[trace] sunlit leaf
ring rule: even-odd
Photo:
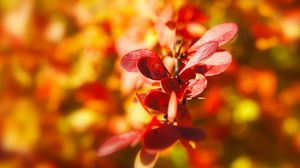
[[[225,71],[229,66],[231,64],[232,58],[230,53],[226,51],[219,51],[217,52],[216,52],[210,57],[204,60],[199,64],[195,67],[196,72],[203,74],[205,76],[211,76],[219,74]]]
[[[146,49],[141,49],[137,50],[130,52],[122,57],[121,60],[121,65],[126,71],[133,72],[138,72],[137,64],[139,59],[144,57],[148,57],[159,58],[159,56],[154,52],[150,50]]]
[[[195,97],[202,93],[204,89],[205,89],[207,85],[207,81],[205,77],[201,75],[200,74],[198,79],[191,79],[188,84],[188,85],[185,90],[184,95],[185,98],[190,97]]]
[[[101,156],[105,156],[115,152],[119,150],[124,148],[129,145],[133,142],[134,142],[137,137],[142,133],[142,131],[134,130],[136,131],[132,131],[128,132],[118,135],[112,137],[103,143],[99,149],[97,153],[97,155],[101,157]]]
[[[209,41],[201,46],[199,48],[196,52],[190,59],[185,66],[180,72],[179,74],[180,74],[186,70],[200,63],[200,61],[206,58],[208,58],[212,55],[214,54],[218,47],[218,43],[213,41]]]
[[[190,52],[194,52],[198,50],[202,45],[210,41],[214,41],[218,42],[218,46],[222,46],[227,43],[234,38],[237,33],[238,29],[237,25],[234,23],[229,22],[227,23],[220,24],[210,29],[195,43],[190,47],[188,51]]]

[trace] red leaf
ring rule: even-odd
[[[199,78],[197,79],[191,79],[188,84],[188,85],[185,90],[184,95],[185,98],[191,97],[192,98],[197,96],[202,93],[204,89],[205,89],[207,85],[207,81],[205,77],[199,74]]]
[[[168,109],[167,113],[168,119],[169,122],[173,122],[176,118],[177,114],[177,108],[178,104],[176,94],[175,92],[172,92],[169,100]]]
[[[222,46],[227,43],[234,38],[237,33],[238,29],[238,26],[234,23],[229,22],[227,23],[220,24],[210,29],[195,43],[189,48],[188,52],[194,52],[198,50],[202,45],[210,41],[214,41],[218,42],[218,46]]]
[[[138,50],[137,50],[130,52],[122,57],[121,60],[121,65],[126,71],[131,72],[138,72],[137,63],[140,58],[147,57],[159,58],[159,56],[154,52],[150,50],[146,49],[140,49]]]
[[[198,64],[199,64],[200,61],[214,54],[218,47],[218,43],[213,41],[211,41],[202,45],[197,51],[191,58],[180,72],[179,75],[185,71],[185,70],[189,69]]]
[[[176,126],[176,128],[181,135],[181,138],[186,140],[195,141],[199,141],[203,140],[206,136],[204,132],[201,128],[188,127],[184,126]]]
[[[156,116],[154,116],[149,123],[146,128],[145,127],[142,131],[131,144],[131,146],[135,146],[146,133],[154,127],[158,127],[162,125],[161,124],[159,120],[158,120]]]
[[[191,69],[188,69],[183,72],[179,75],[180,80],[183,82],[188,81],[190,79],[192,79],[196,77],[196,73],[193,68],[189,68]]]
[[[203,74],[205,76],[211,76],[219,74],[225,71],[229,66],[231,64],[232,58],[230,53],[226,51],[221,51],[214,53],[212,56],[200,62],[202,63],[198,65],[195,68],[196,72]]]
[[[123,148],[129,145],[133,142],[134,142],[136,138],[138,138],[141,133],[143,133],[143,131],[137,130],[133,131],[132,131],[117,135],[112,137],[103,143],[101,147],[99,149],[97,153],[97,155],[101,157],[101,156],[105,156],[110,154]]]
[[[186,107],[180,104],[178,106],[177,121],[178,125],[191,126],[192,124],[192,120],[191,116]]]
[[[158,158],[159,153],[150,153],[146,151],[148,150],[142,149],[138,152],[138,153],[136,157],[134,167],[137,168],[150,168],[154,167],[155,164]]]
[[[155,80],[160,80],[163,78],[168,76],[169,74],[167,70],[164,65],[160,59],[161,58],[147,57],[143,57],[138,60],[138,66],[137,64],[139,71],[146,77]]]
[[[177,81],[173,78],[166,77],[168,78],[164,78],[160,81],[161,85],[161,89],[162,88],[164,92],[169,94],[174,91],[177,95],[178,96],[179,91],[180,93],[180,86]]]
[[[170,125],[162,125],[161,127],[150,130],[144,137],[144,146],[147,150],[154,151],[158,151],[167,148],[176,142],[181,136],[175,127]]]
[[[152,109],[162,113],[166,113],[168,108],[169,98],[169,96],[161,91],[162,90],[151,90],[153,91],[149,92],[147,96],[145,97],[144,104],[148,107]]]

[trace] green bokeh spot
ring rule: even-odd
[[[188,167],[188,157],[186,152],[184,148],[183,147],[183,146],[176,144],[178,145],[176,145],[172,148],[171,155],[171,159],[173,162],[176,168],[179,168]]]

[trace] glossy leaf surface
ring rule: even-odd
[[[230,53],[227,51],[219,51],[215,53],[210,57],[200,62],[202,63],[200,64],[195,67],[195,71],[204,75],[205,76],[211,76],[219,74],[223,72],[228,68],[232,61],[232,57]]]
[[[138,72],[137,63],[140,58],[147,57],[159,58],[159,56],[154,52],[150,50],[146,49],[140,49],[138,50],[137,50],[130,52],[122,57],[121,60],[121,65],[126,71],[131,72]]]
[[[163,78],[168,76],[169,73],[168,72],[164,65],[160,59],[161,58],[149,57],[143,57],[138,60],[138,70],[146,77],[153,80],[159,80]]]
[[[180,72],[179,74],[180,74],[186,70],[193,67],[194,66],[200,63],[200,61],[214,54],[218,47],[218,43],[213,41],[211,41],[202,45],[197,51],[190,59],[185,66]]]
[[[144,102],[146,106],[150,108],[159,112],[166,113],[168,108],[169,100],[169,96],[164,93],[160,90],[154,90],[150,92],[149,92],[147,96],[145,98]]]
[[[165,93],[170,93],[174,91],[177,95],[180,91],[180,86],[177,81],[173,78],[172,78],[166,77],[168,78],[164,78],[160,81],[161,83],[161,87]]]

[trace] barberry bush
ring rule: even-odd
[[[152,167],[154,166],[160,152],[170,147],[175,143],[179,141],[187,150],[193,150],[195,144],[204,139],[206,135],[204,130],[193,125],[191,116],[186,105],[188,100],[197,98],[201,98],[201,94],[207,86],[207,77],[219,74],[225,71],[230,65],[232,59],[231,53],[221,48],[236,36],[238,29],[237,24],[229,22],[220,24],[213,27],[207,31],[193,43],[183,35],[180,40],[177,35],[178,31],[176,26],[177,22],[163,18],[165,20],[158,20],[159,27],[157,31],[162,33],[159,35],[161,47],[168,51],[169,55],[162,56],[154,51],[147,49],[140,49],[132,51],[124,55],[121,59],[121,65],[127,72],[138,73],[143,77],[148,84],[153,86],[154,88],[145,93],[139,93],[136,90],[136,98],[152,118],[150,122],[142,130],[135,130],[114,136],[104,142],[98,151],[98,156],[105,156],[128,146],[133,146],[140,142],[142,146],[135,159],[135,167]],[[168,70],[160,58],[171,57],[175,64],[174,68]]]
[[[134,167],[215,168],[223,167],[238,168],[266,167],[287,168],[300,168],[300,44],[300,15],[299,0],[210,0],[65,0],[0,0],[0,167],[42,167],[47,168],[70,167],[90,167],[121,168]],[[238,38],[234,38],[238,26]]]

